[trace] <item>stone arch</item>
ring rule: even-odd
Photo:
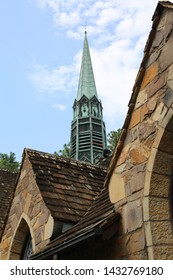
[[[24,217],[24,215],[22,215],[12,239],[11,245],[9,253],[9,260],[17,260],[21,259],[25,244],[26,244],[26,239],[30,236],[32,240],[32,243],[33,251],[35,246],[34,242],[33,235],[32,230],[31,230],[29,221],[27,217]]]
[[[171,186],[171,182],[173,163],[173,110],[171,107],[162,122],[158,130],[151,152],[149,160],[147,166],[147,170],[145,180],[144,192],[143,207],[144,221],[146,241],[147,248],[148,254],[148,259],[173,259],[173,242],[172,221],[172,217],[170,214],[170,190],[172,189],[171,193],[173,193],[173,186]]]

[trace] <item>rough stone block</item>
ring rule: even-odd
[[[145,120],[143,119],[145,119],[150,115],[150,111],[147,105],[147,103],[145,103],[141,108],[141,122]]]
[[[149,112],[150,114],[153,113],[156,108],[157,104],[157,101],[162,93],[162,90],[160,90],[157,95],[156,97],[156,95],[152,98],[149,99],[147,103],[147,107],[149,108]]]
[[[141,227],[142,227],[143,220],[142,215],[142,209],[140,200],[135,201],[131,202],[130,202],[126,204],[123,208],[122,215],[124,231],[127,232],[125,233],[133,231]]]
[[[153,42],[152,44],[152,48],[155,49],[159,47],[163,40],[164,36],[163,29],[161,29],[157,31]]]
[[[167,112],[167,113],[161,123],[161,127],[164,129],[167,128],[165,129],[171,132],[173,132],[173,117],[172,119],[173,113],[173,106],[171,106]]]
[[[124,146],[126,146],[126,145],[131,143],[135,141],[136,139],[137,141],[138,136],[138,132],[137,127],[134,127],[129,130],[128,131],[128,132],[125,139]]]
[[[146,90],[147,88],[148,98],[150,98],[152,96],[158,91],[166,84],[166,80],[167,74],[168,73],[164,72],[163,73],[159,75],[152,81],[150,81],[152,82],[148,84]]]
[[[128,260],[147,260],[148,258],[146,251],[147,250],[142,250],[142,251],[134,253],[128,256]]]
[[[156,155],[155,162],[153,168],[153,172],[164,175],[166,175],[170,176],[172,171],[173,161],[173,156],[170,156],[169,154],[159,151],[158,151]]]
[[[50,215],[48,220],[44,228],[44,234],[42,238],[45,239],[49,239],[52,235],[54,227],[54,220],[52,216]]]
[[[161,53],[161,50],[157,49],[155,49],[150,55],[146,64],[146,67],[148,67],[152,64],[157,60],[158,60],[159,57]]]
[[[158,65],[156,61],[155,63],[154,63],[147,68],[144,75],[140,90],[143,90],[147,84],[148,84],[157,76],[158,72]]]
[[[173,155],[173,133],[166,130],[165,130],[162,138],[160,142],[159,149],[161,151],[167,153],[171,155]]]
[[[138,129],[139,133],[139,140],[141,143],[145,143],[148,138],[152,135],[155,134],[156,130],[156,128],[155,124],[147,122],[144,122],[140,124]]]
[[[160,221],[154,222],[156,221],[151,221],[151,231],[153,243],[153,245],[164,245],[162,244],[172,245],[173,247],[173,237],[171,224],[169,219],[168,221]]]
[[[117,162],[117,166],[119,166],[123,164],[126,160],[129,149],[129,147],[131,146],[127,145],[124,147],[123,148],[119,157],[118,161]]]
[[[134,193],[140,190],[144,187],[145,177],[146,164],[141,164],[143,165],[137,166],[127,172],[124,176],[125,183],[126,195],[129,196],[133,193]]]
[[[5,250],[9,248],[11,240],[11,238],[5,238],[3,242],[1,248],[2,246],[2,250]]]
[[[165,220],[169,219],[169,203],[168,198],[160,198],[150,197],[149,200],[149,215],[150,220],[155,221],[153,220],[158,221]]]
[[[153,249],[154,259],[157,260],[172,260],[173,252],[173,246],[171,245],[161,245],[159,246],[154,246]]]
[[[173,27],[172,23],[173,13],[172,9],[170,9],[166,11],[166,14],[164,10],[164,17],[165,21],[164,28],[164,38],[166,42],[169,39],[173,32]]]
[[[162,98],[163,103],[169,108],[173,103],[173,90],[172,92],[173,88],[173,79],[172,82],[172,86],[171,84],[172,88],[171,89],[169,88],[167,89]]]
[[[165,175],[159,174],[153,172],[151,176],[150,187],[150,189],[149,194],[154,196],[163,197],[167,198],[168,197],[170,182],[170,177]]]
[[[161,70],[162,71],[163,71],[170,66],[173,62],[173,54],[172,50],[173,42],[173,38],[170,38],[166,43],[162,49],[162,51],[160,55],[158,60],[159,62],[159,66]]]
[[[162,103],[158,104],[158,105],[153,115],[153,121],[158,122],[162,122],[162,121],[166,115],[168,111],[167,107],[163,104],[165,103]]]
[[[150,150],[145,146],[141,144],[142,145],[137,144],[139,145],[133,145],[133,146],[130,150],[128,154],[128,161],[133,165],[137,165],[145,162],[148,158],[150,154]]]
[[[137,200],[142,198],[143,196],[143,190],[140,190],[136,192],[131,194],[131,195],[127,197],[127,201],[129,202]]]
[[[137,97],[136,101],[135,108],[136,109],[142,106],[147,100],[147,93],[145,89],[144,90],[140,90]]]
[[[32,212],[32,216],[34,217],[38,215],[42,212],[42,207],[43,209],[42,204],[43,203],[39,203],[35,205]]]
[[[173,63],[169,68],[168,73],[167,84],[169,88],[173,91]]]
[[[40,227],[36,229],[35,232],[35,245],[39,245],[37,244],[41,243],[42,237],[43,227]]]
[[[30,206],[32,198],[31,194],[28,193],[26,197],[26,198],[23,210],[25,213],[28,213],[28,210]]]
[[[139,107],[138,109],[137,109],[134,111],[133,111],[129,126],[129,128],[135,127],[140,121],[141,119],[141,111]]]
[[[153,99],[154,98],[150,98],[141,108],[141,122],[142,122],[147,119],[150,118],[151,114],[153,113],[156,108],[157,102],[157,98]],[[160,95],[160,91],[159,94],[157,95]]]
[[[142,228],[138,230],[130,235],[127,245],[128,251],[131,254],[135,254],[133,253],[138,252],[144,249],[145,247],[145,236],[144,229]]]

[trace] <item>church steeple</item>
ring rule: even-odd
[[[89,99],[90,99],[94,96],[97,97],[97,93],[94,76],[91,59],[90,53],[87,36],[87,32],[85,31],[84,41],[83,50],[81,67],[80,74],[79,83],[78,85],[77,100],[81,100],[79,99],[84,95]]]
[[[99,158],[102,158],[104,149],[106,148],[106,138],[105,125],[103,121],[102,106],[101,101],[98,100],[97,92],[95,82],[91,59],[88,42],[86,30],[84,36],[84,41],[81,66],[78,87],[77,96],[74,102],[73,109],[73,118],[71,128],[71,157],[81,161],[85,161],[93,163],[97,162]]]

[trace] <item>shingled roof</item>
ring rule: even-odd
[[[100,235],[103,239],[108,239],[116,233],[118,229],[118,225],[117,221],[119,220],[119,214],[115,212],[114,206],[111,203],[109,197],[108,191],[105,187],[101,192],[96,198],[89,209],[81,220],[74,226],[68,231],[52,241],[41,251],[31,257],[33,259],[43,259],[49,256],[59,252],[83,241],[92,236],[96,236]]]
[[[15,184],[17,177],[18,173],[14,173],[9,171],[4,170],[0,170],[0,236],[1,236],[6,220],[8,212],[10,205],[11,200],[13,196],[15,188]]]
[[[82,162],[77,161],[67,158],[57,156],[57,155],[45,153],[29,149],[25,149],[25,154],[28,158],[32,165],[32,168],[35,174],[36,181],[41,193],[44,200],[48,208],[51,212],[54,219],[59,220],[76,223],[80,220],[89,208],[95,197],[101,192],[106,174],[106,168],[100,166]]]

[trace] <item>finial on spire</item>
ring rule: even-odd
[[[84,26],[85,34],[87,34],[87,25]]]

